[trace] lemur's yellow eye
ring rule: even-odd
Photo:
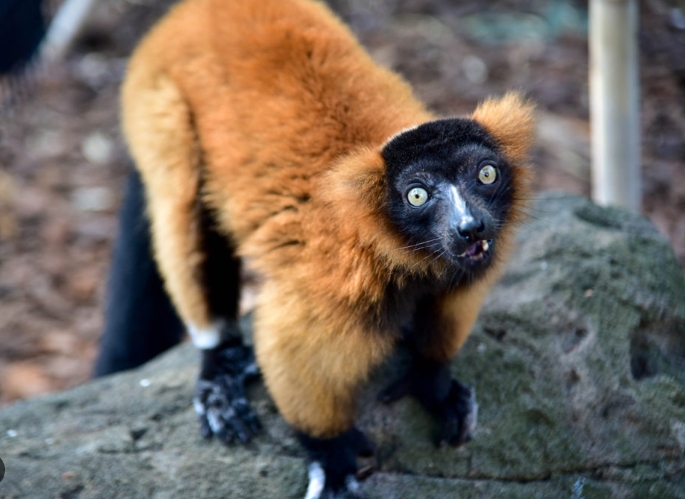
[[[411,205],[416,207],[421,206],[427,202],[428,198],[428,194],[426,190],[419,187],[415,187],[410,190],[407,195],[408,200]]]
[[[493,166],[488,164],[483,167],[480,171],[478,177],[480,182],[487,185],[492,184],[496,180],[497,176],[497,169]]]

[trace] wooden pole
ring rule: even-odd
[[[639,91],[637,35],[638,21],[637,0],[590,0],[590,106],[592,137],[592,198],[598,204],[620,206],[636,212],[640,212],[641,198],[641,157],[639,115]]]

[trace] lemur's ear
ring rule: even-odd
[[[535,123],[534,118],[534,104],[524,98],[517,92],[510,92],[499,98],[488,98],[479,105],[470,117],[486,129],[497,141],[502,147],[505,155],[509,160],[516,163],[525,161],[534,136]]]

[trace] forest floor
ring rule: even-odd
[[[103,0],[67,60],[62,64],[36,71],[22,83],[17,103],[0,115],[0,406],[17,399],[77,385],[90,378],[102,325],[102,306],[111,246],[117,231],[116,214],[129,162],[118,124],[118,93],[130,52],[147,28],[169,8],[169,0]],[[555,189],[589,195],[588,67],[586,2],[563,0],[513,0],[490,2],[439,0],[330,0],[330,4],[349,24],[377,61],[400,72],[414,87],[418,96],[441,115],[468,114],[481,99],[514,88],[521,89],[539,104],[538,139],[533,153],[536,190]],[[641,2],[639,42],[640,51],[643,211],[670,240],[681,266],[685,267],[685,29],[685,1],[647,0]]]

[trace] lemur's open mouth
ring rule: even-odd
[[[492,241],[482,240],[469,246],[464,253],[460,254],[459,257],[466,257],[475,262],[481,260],[487,256]]]

